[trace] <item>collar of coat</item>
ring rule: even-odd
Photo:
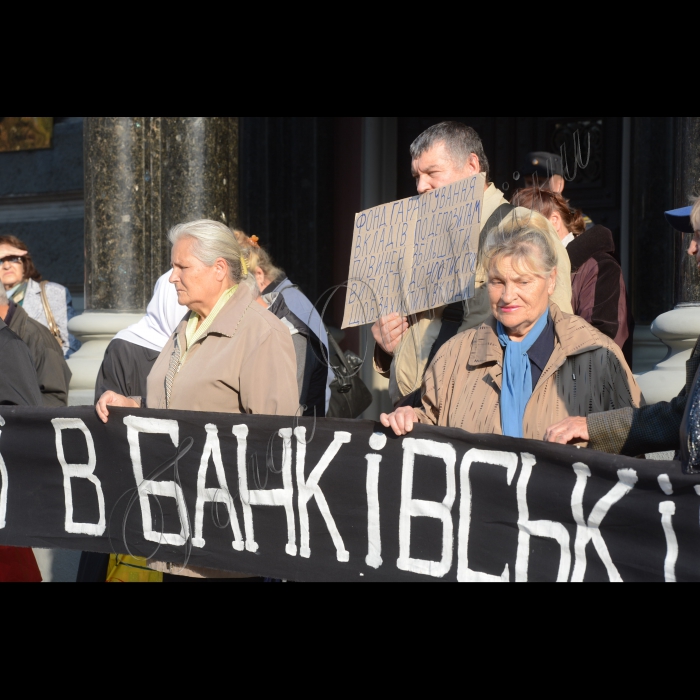
[[[556,304],[551,304],[550,311],[554,323],[555,341],[555,349],[543,374],[540,383],[547,380],[563,365],[567,358],[587,353],[608,346],[600,333],[581,318],[563,313]],[[488,365],[497,365],[502,368],[504,353],[497,335],[497,322],[495,318],[477,328],[472,344],[472,349],[469,362],[470,367],[476,368]]]
[[[217,335],[232,338],[235,334],[242,320],[251,304],[255,303],[252,292],[246,284],[241,284],[234,295],[219,313],[208,331],[198,342],[200,343],[210,335]],[[179,338],[181,336],[184,341],[184,336],[191,313],[189,313],[178,327],[176,332]],[[181,346],[186,348],[186,343]]]
[[[572,272],[576,272],[589,260],[594,256],[598,254],[607,254],[614,255],[616,249],[612,232],[608,229],[602,226],[597,225],[580,235],[567,247],[567,251],[571,260]]]

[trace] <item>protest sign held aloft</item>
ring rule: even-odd
[[[92,409],[2,409],[0,423],[0,546],[56,548],[140,556],[174,564],[174,573],[184,565],[297,581],[624,582],[700,581],[700,522],[700,477],[683,475],[679,463],[636,460],[550,444],[420,426],[405,440],[379,433],[373,422],[255,417],[181,412],[113,410],[109,425],[101,424]]]
[[[371,324],[381,317],[396,313],[407,316],[472,298],[474,294],[476,268],[485,184],[485,175],[479,175],[421,195],[379,206],[356,215],[343,328]]]

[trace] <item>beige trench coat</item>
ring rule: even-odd
[[[207,333],[191,350],[175,379],[169,409],[174,410],[221,413],[278,416],[295,416],[299,409],[296,356],[292,339],[288,329],[282,322],[255,301],[249,288],[243,284],[218,315]],[[180,325],[156,362],[148,378],[147,406],[152,409],[166,409],[165,381],[176,342],[184,349],[188,316]],[[195,568],[184,569],[170,564],[151,562],[148,567],[156,571],[192,578],[250,578],[249,575]]]
[[[188,354],[186,361],[176,376],[169,408],[173,410],[277,416],[295,416],[299,409],[296,356],[292,339],[286,326],[272,314],[256,303],[249,288],[243,284],[218,315],[207,333]],[[188,316],[181,323],[156,362],[148,378],[147,406],[152,409],[166,409],[165,381],[176,341],[184,351]]]
[[[555,327],[555,349],[526,409],[523,426],[525,439],[543,440],[548,428],[568,417],[586,417],[590,414],[643,405],[644,399],[619,347],[610,339],[578,317],[562,313],[556,305],[552,303],[551,312]],[[443,347],[428,371],[423,389],[423,409],[417,411],[420,423],[462,429],[470,433],[502,435],[500,398],[501,394],[504,351],[497,337],[495,318],[477,329],[462,333]]]
[[[394,361],[379,348],[375,354],[375,369],[390,380],[390,393],[394,406],[402,399],[418,389],[421,385],[432,348],[438,338],[442,325],[443,308],[421,314],[395,352]],[[471,330],[488,321],[493,316],[487,286],[487,274],[481,263],[477,271],[475,286],[475,297],[466,303],[465,317],[460,331]],[[573,313],[570,258],[560,239],[552,229],[550,238],[557,252],[557,284],[552,300],[564,313]],[[501,191],[491,184],[484,194],[484,209],[482,217],[482,229],[499,207],[508,203]],[[519,208],[512,214],[527,222],[530,210]]]

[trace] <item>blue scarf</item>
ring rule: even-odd
[[[531,364],[528,353],[547,326],[549,315],[549,310],[542,316],[522,342],[515,342],[510,339],[505,329],[499,321],[497,329],[498,337],[501,344],[505,349],[501,398],[501,415],[503,436],[518,438],[523,438],[523,425],[525,411],[533,393]]]

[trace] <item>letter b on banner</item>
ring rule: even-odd
[[[52,423],[56,434],[56,446],[58,458],[63,470],[66,511],[65,528],[66,532],[73,534],[100,537],[106,532],[106,523],[105,500],[100,480],[94,474],[96,466],[96,453],[93,438],[84,422],[79,419],[53,419]],[[74,523],[74,509],[71,482],[72,478],[79,479],[84,479],[93,484],[96,490],[99,509],[99,524]],[[65,456],[62,432],[67,430],[77,430],[82,432],[85,437],[88,451],[88,464],[68,464]]]
[[[456,498],[456,452],[452,445],[423,440],[405,439],[403,443],[404,455],[400,525],[400,555],[398,566],[399,570],[440,578],[446,576],[452,569],[454,544],[454,530],[452,511]],[[446,466],[447,489],[446,497],[442,503],[414,500],[413,494],[415,463],[415,456],[423,456],[442,460]],[[438,562],[411,559],[411,536],[412,522],[413,518],[432,518],[442,522],[443,528],[442,561]]]

